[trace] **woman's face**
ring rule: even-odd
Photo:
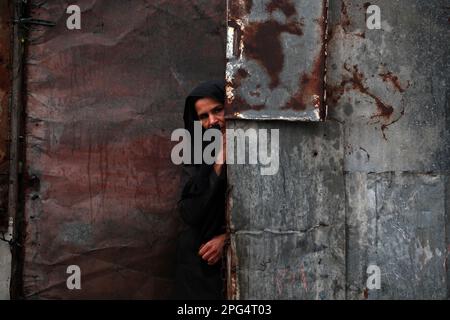
[[[196,111],[199,119],[204,129],[208,129],[215,125],[219,125],[222,132],[224,132],[226,127],[225,126],[224,108],[223,104],[212,98],[206,97],[200,99],[196,101],[195,106]]]

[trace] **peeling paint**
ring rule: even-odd
[[[323,120],[326,106],[322,101],[324,90],[323,86],[325,53],[324,49],[326,21],[322,14],[326,11],[326,0],[312,3],[287,1],[264,1],[260,2],[229,0],[228,25],[232,28],[239,28],[240,32],[234,31],[234,39],[228,41],[228,45],[239,46],[239,50],[227,48],[228,52],[235,52],[228,60],[226,74],[228,89],[226,112],[227,119],[233,119],[238,111],[240,119],[289,119],[293,121],[314,121]],[[304,59],[298,59],[298,52],[308,52]],[[315,52],[312,61],[309,52]],[[320,109],[319,114],[313,109]]]

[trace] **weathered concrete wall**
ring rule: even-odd
[[[231,126],[280,128],[280,172],[274,177],[263,177],[250,166],[229,166],[230,182],[233,187],[230,202],[230,210],[237,261],[237,296],[243,298],[337,299],[398,299],[449,298],[449,281],[447,263],[449,240],[449,187],[450,147],[449,84],[450,80],[449,55],[448,1],[375,1],[381,9],[382,30],[368,30],[365,24],[367,1],[341,0],[330,1],[328,25],[327,62],[327,103],[329,107],[328,121],[321,124],[266,122],[232,123]],[[368,290],[366,286],[368,265],[377,265],[381,271],[381,289]],[[316,158],[304,157],[316,152]]]

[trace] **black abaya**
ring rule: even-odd
[[[176,299],[224,299],[224,281],[222,275],[222,263],[221,259],[214,265],[210,265],[198,255],[199,247],[216,236],[226,232],[225,221],[226,168],[225,164],[219,177],[214,170],[213,165],[203,164],[194,165],[184,165],[182,182],[183,188],[181,198],[178,204],[179,211],[185,227],[178,239],[177,252],[176,281]],[[186,100],[184,115],[185,128],[190,132],[193,139],[193,123],[198,119],[195,109],[195,102],[202,97],[211,97],[224,104],[224,81],[210,81],[200,85],[190,93]]]

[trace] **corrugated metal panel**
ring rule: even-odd
[[[310,121],[317,121],[325,118],[326,109],[323,100],[324,67],[325,63],[325,40],[327,1],[294,1],[290,0],[276,1],[228,0],[227,66],[226,74],[227,84],[227,119],[276,119]]]
[[[66,8],[72,1],[48,1],[32,11],[33,17],[57,22],[54,28],[39,28],[32,30],[27,58],[27,119],[26,206],[25,210],[26,226],[24,273],[24,292],[26,297],[51,298],[168,298],[173,288],[175,248],[179,220],[175,208],[178,198],[180,169],[170,161],[170,151],[174,143],[169,140],[172,130],[183,127],[182,115],[185,95],[200,81],[223,76],[224,56],[225,4],[221,1],[121,1],[94,0],[77,2],[82,11],[82,30],[69,31],[66,27]],[[78,265],[81,269],[81,290],[67,290],[68,265]]]

